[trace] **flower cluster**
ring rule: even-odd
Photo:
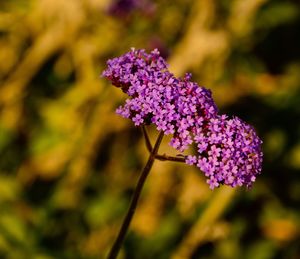
[[[186,150],[193,143],[197,145],[198,156],[186,156],[186,163],[198,166],[208,178],[208,182],[211,188],[217,187],[222,183],[230,186],[245,185],[249,187],[261,170],[262,154],[260,147],[261,143],[253,128],[236,117],[230,119],[225,115],[219,115],[211,94],[210,90],[200,86],[196,83],[191,81],[191,74],[186,74],[184,78],[177,78],[167,70],[168,66],[157,50],[153,50],[149,55],[143,50],[133,50],[119,57],[107,61],[108,68],[101,74],[110,80],[113,85],[122,89],[130,98],[126,100],[125,104],[117,109],[117,113],[126,118],[130,118],[136,126],[154,124],[159,131],[172,135],[170,145],[180,151]]]
[[[225,115],[221,115],[211,120],[205,129],[198,129],[194,137],[194,141],[197,146],[198,156],[188,156],[186,162],[189,164],[193,164],[200,168],[208,179],[207,181],[211,189],[217,187],[221,184],[231,185],[232,187],[246,185],[248,188],[256,180],[256,175],[260,173],[262,160],[261,141],[256,134],[254,129],[237,117],[230,119]]]
[[[183,79],[177,78],[167,70],[167,64],[156,49],[149,54],[142,50],[134,50],[120,57],[115,58],[108,61],[108,68],[102,74],[110,80],[111,80],[113,85],[119,87],[132,98],[127,99],[125,105],[118,108],[117,113],[126,118],[130,118],[134,122],[136,126],[152,123],[156,125],[157,130],[162,131],[166,134],[173,134],[170,144],[179,151],[184,151],[192,142],[192,132],[199,128],[216,116],[217,112],[217,108],[213,100],[209,90],[199,86],[195,83],[190,81],[190,74],[187,74]]]

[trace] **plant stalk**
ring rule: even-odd
[[[108,259],[115,259],[117,256],[127,232],[134,214],[136,209],[139,198],[146,179],[152,167],[160,145],[163,137],[163,132],[160,132],[160,133],[152,150],[150,154],[147,162],[141,174],[135,189],[131,202],[130,206],[122,224],[121,228],[117,237],[113,245],[107,258]]]

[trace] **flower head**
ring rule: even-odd
[[[186,157],[186,163],[200,168],[208,179],[208,183],[212,189],[224,184],[234,187],[244,185],[248,187],[255,181],[256,177],[261,171],[262,158],[261,141],[252,127],[236,117],[230,119],[225,115],[219,115],[210,90],[200,86],[196,83],[191,81],[191,74],[186,74],[184,78],[177,78],[168,71],[168,65],[156,48],[149,54],[142,50],[131,49],[131,51],[119,57],[114,58],[107,61],[107,69],[101,74],[107,78],[117,87],[122,89],[129,97],[116,111],[119,115],[132,120],[136,126],[154,124],[159,131],[173,135],[169,144],[179,151],[185,151],[191,144],[195,143],[197,148],[197,156],[191,155]]]
[[[196,160],[193,155],[187,157],[186,163],[191,164],[191,161],[201,169],[208,178],[208,183],[212,189],[222,184],[230,185],[232,187],[244,185],[250,187],[255,180],[257,175],[261,172],[262,155],[261,146],[262,141],[258,137],[254,129],[237,117],[230,119],[223,115],[210,121],[207,128],[198,135],[195,135],[194,140],[198,147],[198,155]],[[203,149],[203,143],[207,144]]]
[[[188,74],[183,78],[177,78],[167,70],[168,65],[162,57],[160,57],[158,50],[153,50],[149,55],[143,50],[138,50],[132,49],[129,53],[107,61],[108,67],[102,75],[111,80],[113,85],[120,88],[131,97],[127,99],[125,104],[117,109],[117,113],[126,118],[130,118],[134,122],[136,126],[153,123],[159,131],[163,131],[166,134],[173,134],[170,144],[180,151],[185,150],[192,142],[192,132],[217,115],[217,108],[212,98],[211,91],[190,81],[190,75]]]

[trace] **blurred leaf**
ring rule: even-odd
[[[119,215],[121,215],[121,213],[125,213],[126,209],[128,205],[128,201],[119,197],[108,196],[104,196],[91,202],[87,208],[86,213],[86,219],[90,226],[94,227],[98,227],[106,223]]]
[[[26,227],[20,218],[17,217],[11,214],[5,213],[2,212],[0,216],[0,233],[11,242],[12,242],[12,245],[16,245],[17,246],[21,245],[26,247],[26,246],[30,244],[31,239],[30,235],[28,235]]]
[[[262,259],[269,259],[274,258],[276,251],[274,248],[274,244],[270,241],[266,241],[268,240],[264,241],[263,241],[255,243],[251,246],[249,252],[246,256],[245,258],[249,259],[253,258]]]
[[[260,28],[269,28],[277,26],[286,23],[294,21],[298,16],[299,18],[299,8],[294,4],[290,2],[277,2],[264,7],[260,12],[259,17],[256,21],[257,26]]]
[[[5,176],[0,175],[0,204],[3,202],[9,201],[11,202],[18,199],[18,198],[20,194],[20,188],[18,182],[17,183],[13,177]]]

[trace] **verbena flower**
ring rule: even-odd
[[[187,156],[186,163],[195,165],[200,168],[208,179],[207,181],[211,189],[217,187],[221,184],[225,184],[233,187],[245,185],[245,186],[250,187],[255,180],[257,175],[261,172],[262,156],[261,145],[262,141],[258,137],[254,129],[240,119],[236,117],[229,119],[225,114],[211,120],[205,129],[198,130],[193,138],[197,146],[198,156]]]
[[[143,50],[137,50],[133,49],[128,53],[122,56],[107,61],[108,67],[102,74],[110,80],[114,85],[120,88],[132,98],[126,100],[125,105],[121,106],[117,109],[117,113],[126,118],[130,118],[134,122],[136,126],[153,123],[159,131],[163,131],[166,135],[173,134],[170,144],[179,151],[184,151],[192,142],[192,133],[217,115],[217,108],[212,98],[210,90],[200,86],[195,83],[190,81],[190,73],[183,78],[177,78],[167,70],[167,65],[164,59],[160,57],[159,52],[155,50],[148,54]]]
[[[212,98],[211,91],[191,81],[191,74],[186,74],[184,78],[177,78],[168,71],[168,65],[155,48],[149,55],[143,50],[133,50],[121,56],[108,60],[106,70],[101,74],[110,80],[113,85],[122,89],[130,98],[121,106],[117,109],[117,113],[124,117],[132,120],[136,126],[154,124],[159,131],[172,135],[170,145],[180,151],[186,150],[191,144],[196,143],[198,156],[186,156],[186,163],[198,166],[204,173],[208,179],[208,183],[212,189],[222,184],[233,186],[242,185],[250,187],[261,170],[262,156],[261,147],[261,141],[256,134],[254,129],[237,117],[230,119],[225,115],[218,115],[218,110]]]

